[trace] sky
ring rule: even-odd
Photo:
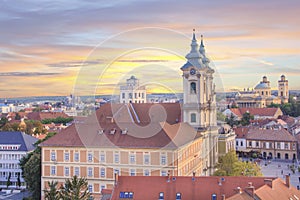
[[[283,73],[289,81],[289,89],[300,89],[300,66],[299,62],[300,54],[300,0],[265,0],[239,1],[235,0],[197,1],[125,0],[82,1],[76,0],[63,1],[53,0],[38,1],[30,0],[0,0],[0,97],[5,98],[31,96],[65,96],[72,93],[80,95],[113,94],[118,94],[119,88],[132,74],[140,79],[140,84],[147,87],[148,93],[157,92],[167,92],[171,93],[182,92],[182,78],[180,68],[186,62],[185,56],[190,50],[190,46],[193,28],[199,43],[201,33],[204,35],[204,42],[207,54],[211,60],[211,65],[215,70],[215,83],[218,91],[231,91],[236,89],[253,88],[266,75],[270,81],[272,88],[276,89],[280,77]]]

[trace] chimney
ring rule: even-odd
[[[253,185],[252,186],[252,182],[249,182],[248,185],[249,186],[245,188],[245,192],[249,194],[253,199],[255,194],[255,189]]]
[[[119,184],[118,183],[119,178],[118,175],[119,177],[118,173],[116,173],[114,174],[115,180],[115,185]]]
[[[237,187],[236,190],[237,193],[240,194],[242,193],[242,191],[241,187]]]
[[[197,172],[193,172],[193,177],[195,177],[196,173]]]
[[[289,189],[290,187],[290,177],[287,173],[286,178],[286,185]]]
[[[225,200],[226,198],[224,193],[221,197],[222,200]]]
[[[270,186],[271,190],[273,187],[273,180],[271,179],[264,179],[264,183],[269,186]]]

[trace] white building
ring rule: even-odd
[[[135,76],[131,76],[128,80],[127,78],[126,85],[124,86],[120,86],[120,103],[146,103],[146,90],[145,86],[140,86],[139,83],[139,78],[138,80]]]
[[[21,188],[27,188],[21,174],[22,173],[21,169],[19,165],[19,160],[28,153],[34,150],[35,147],[32,145],[38,140],[31,136],[21,132],[0,132],[0,188],[6,188],[7,182],[10,175],[10,180],[12,184],[9,188],[14,188],[18,187],[18,176],[21,184]]]

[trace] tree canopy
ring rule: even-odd
[[[73,179],[67,179],[65,182],[64,186],[61,187],[60,196],[61,194],[62,199],[67,200],[86,200],[90,198],[90,194],[88,188],[88,183],[86,178],[78,178],[76,175],[71,178]]]
[[[217,165],[217,169],[214,174],[216,176],[242,176],[240,175],[249,176],[263,176],[258,165],[257,167],[257,164],[251,162],[245,161],[247,162],[239,161],[235,151],[231,151],[226,154],[225,155],[220,157]]]

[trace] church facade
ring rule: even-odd
[[[288,103],[289,96],[288,81],[285,76],[286,75],[282,75],[278,81],[278,95],[276,96],[272,95],[272,93],[270,83],[266,76],[263,76],[262,81],[261,81],[255,86],[254,90],[246,90],[238,92],[235,97],[235,103],[236,103],[238,107],[243,108],[247,107],[248,108],[264,108],[272,104],[275,104]]]
[[[92,115],[87,118],[85,122],[72,125],[44,142],[40,145],[42,149],[42,191],[47,187],[47,181],[57,181],[62,184],[66,178],[74,176],[86,177],[88,181],[88,188],[95,198],[100,197],[101,190],[105,188],[112,189],[114,182],[114,174],[129,176],[165,176],[169,175],[174,176],[211,175],[214,171],[218,156],[218,132],[216,120],[216,111],[215,88],[213,80],[214,71],[209,65],[209,60],[206,56],[202,37],[199,47],[194,32],[190,52],[186,55],[187,61],[182,67],[184,99],[183,103],[148,103],[122,102],[118,104],[105,104]]]

